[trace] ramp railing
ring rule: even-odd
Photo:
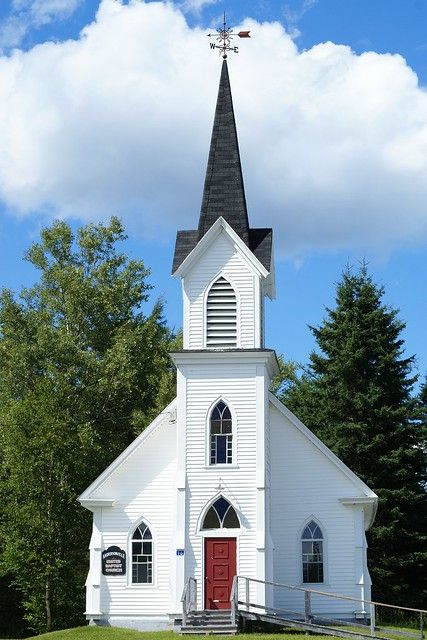
[[[364,639],[368,637],[389,640],[424,640],[427,610],[405,607],[338,594],[320,590],[256,579],[243,576],[235,576],[231,597],[232,611],[234,602],[237,611],[244,617],[269,618],[269,622],[276,620],[282,624],[306,629],[310,628],[317,633]],[[274,598],[271,597],[274,589]]]
[[[182,626],[186,626],[188,615],[191,611],[197,610],[197,580],[192,577],[188,577],[184,586],[183,593],[181,599],[183,611]]]

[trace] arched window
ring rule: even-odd
[[[134,530],[132,538],[132,583],[153,583],[153,544],[151,530],[143,522]]]
[[[231,413],[228,407],[223,401],[219,401],[212,411],[210,422],[210,465],[221,464],[232,464],[232,422]]]
[[[226,348],[237,347],[237,312],[236,295],[230,283],[224,277],[220,277],[212,284],[207,297],[207,311],[206,316],[207,320],[206,339],[207,347]]]
[[[217,529],[240,528],[240,523],[236,512],[230,503],[224,497],[220,496],[209,509],[204,519],[202,529]]]
[[[324,581],[323,554],[323,535],[319,526],[312,519],[304,529],[301,540],[302,544],[302,557],[303,579],[303,583],[321,583]]]

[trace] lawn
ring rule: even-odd
[[[145,640],[177,640],[182,636],[171,631],[147,632],[143,632],[127,629],[111,627],[107,627],[85,626],[59,631],[52,632],[37,636],[37,640]],[[301,640],[305,637],[304,633],[296,632],[290,632],[288,633],[261,633],[239,634],[235,637],[248,640],[297,640],[301,635]],[[216,635],[212,637],[216,640],[230,640],[231,636],[226,636]],[[326,636],[314,635],[310,635],[310,640],[315,640],[317,639],[326,640]],[[330,635],[328,640],[334,640]]]

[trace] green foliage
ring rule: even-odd
[[[57,222],[42,232],[41,241],[30,248],[26,257],[40,272],[40,281],[17,298],[9,291],[3,291],[0,298],[0,449],[2,456],[0,498],[0,531],[2,540],[1,567],[15,576],[15,581],[22,593],[27,621],[38,631],[81,623],[84,604],[83,597],[91,516],[76,501],[77,496],[130,442],[147,424],[160,403],[173,398],[173,372],[168,355],[173,339],[162,318],[162,303],[158,301],[147,317],[142,309],[151,287],[146,281],[149,273],[141,261],[131,260],[117,250],[116,244],[125,238],[121,223],[114,217],[108,225],[89,225],[80,229],[75,238],[66,222]]]
[[[425,604],[427,570],[426,533],[425,527],[427,512],[425,485],[425,454],[418,403],[410,396],[416,377],[412,376],[413,357],[404,357],[401,333],[405,325],[398,317],[397,311],[389,308],[382,301],[384,290],[373,283],[364,264],[356,275],[348,268],[337,287],[335,309],[327,309],[327,317],[320,327],[310,327],[321,351],[310,354],[310,364],[300,379],[285,392],[283,400],[336,454],[379,495],[378,515],[369,535],[369,561],[376,599],[414,607]]]
[[[274,393],[279,396],[285,393],[297,380],[297,375],[298,365],[292,361],[285,361],[283,354],[278,354],[277,359],[279,371],[272,380],[270,386],[270,390]]]

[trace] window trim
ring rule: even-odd
[[[298,574],[300,583],[302,587],[321,585],[328,585],[328,573],[327,536],[325,532],[325,527],[319,519],[316,516],[312,515],[305,520],[298,533],[297,547],[298,549]],[[323,582],[304,582],[303,561],[302,546],[304,529],[313,521],[320,529],[323,535],[322,542],[323,568]],[[304,540],[309,540],[308,538],[304,538]]]
[[[128,534],[128,541],[127,546],[128,552],[127,575],[127,587],[139,589],[144,589],[156,587],[157,583],[157,571],[156,573],[157,566],[156,557],[157,546],[156,542],[157,538],[151,522],[144,517],[142,517],[133,523]],[[132,580],[133,567],[132,556],[132,544],[134,532],[142,523],[150,530],[152,537],[152,581],[145,583],[134,583]]]
[[[240,508],[236,504],[234,499],[224,490],[220,490],[206,503],[201,511],[200,511],[195,529],[195,535],[203,537],[219,538],[224,537],[238,537],[247,530],[244,524],[244,519]],[[222,497],[227,500],[236,513],[238,520],[240,524],[240,528],[203,529],[203,524],[206,516],[209,510],[217,500]]]
[[[229,469],[238,468],[237,451],[237,424],[236,415],[232,405],[223,395],[215,399],[211,404],[208,410],[206,418],[205,435],[205,467],[211,469]],[[231,416],[232,455],[232,459],[231,463],[211,463],[211,417],[214,410],[219,402],[223,402],[229,409]]]
[[[241,327],[240,316],[241,318],[240,309],[240,298],[238,290],[232,278],[228,274],[226,275],[222,270],[214,276],[205,289],[203,296],[203,348],[215,350],[215,347],[207,344],[207,302],[210,289],[217,280],[222,277],[230,284],[235,294],[236,300],[236,346],[232,347],[219,347],[217,348],[228,350],[236,349],[241,347]]]

